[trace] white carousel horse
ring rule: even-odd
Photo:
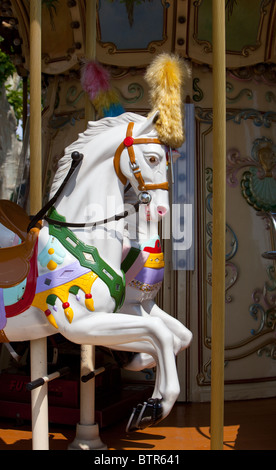
[[[168,192],[165,148],[157,138],[153,117],[148,119],[132,113],[125,113],[119,117],[103,119],[89,124],[87,131],[80,135],[77,141],[66,149],[53,183],[52,192],[56,197],[51,199],[47,206],[48,212],[46,217],[41,210],[28,226],[28,218],[18,206],[14,207],[8,200],[0,203],[0,221],[6,228],[0,231],[0,335],[2,342],[18,342],[50,336],[58,332],[70,341],[79,344],[101,345],[110,348],[135,350],[139,344],[139,352],[153,354],[159,369],[160,377],[158,388],[158,413],[150,398],[147,413],[152,415],[148,422],[152,424],[168,415],[179,394],[179,384],[175,362],[174,335],[161,318],[152,315],[142,316],[115,312],[119,310],[124,300],[125,284],[121,269],[124,219],[115,220],[114,215],[123,210],[124,185],[128,179],[138,196],[144,191],[150,191],[154,194],[151,209],[162,215],[164,208],[153,202]],[[21,244],[5,247],[3,234],[7,227],[21,239]],[[101,209],[102,220],[98,224],[97,208]],[[42,217],[42,228],[35,222]],[[69,172],[72,155],[73,163]]]

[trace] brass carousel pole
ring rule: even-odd
[[[95,421],[95,379],[92,379],[86,383],[81,382],[80,393],[80,399],[81,403],[80,412],[80,423],[84,425],[94,425]],[[86,0],[86,56],[87,60],[95,60],[96,54],[96,1]],[[90,345],[81,345],[81,375],[86,375],[95,369],[95,348]],[[86,93],[85,110],[85,114],[86,128],[89,121],[95,119],[95,113],[87,94]]]
[[[223,450],[224,405],[224,357],[225,313],[225,236],[226,218],[225,214],[226,200],[226,80],[225,57],[225,0],[213,0],[213,116],[213,216],[212,255],[212,345],[211,368],[211,450]]]
[[[30,213],[35,214],[40,210],[42,202],[41,145],[41,0],[30,0]],[[49,450],[48,424],[48,406],[47,383],[31,392],[32,410],[32,442],[33,450]],[[30,344],[31,358],[31,381],[47,375],[47,341],[44,337],[43,339],[32,340]]]
[[[77,426],[76,436],[73,442],[69,445],[69,449],[74,450],[95,450],[106,449],[99,436],[99,428],[95,421],[95,377],[85,382],[80,381],[80,421]],[[89,60],[95,60],[96,56],[96,0],[86,0],[86,58]],[[91,345],[81,345],[81,355],[80,376],[87,376],[95,371],[95,347]],[[95,120],[95,114],[94,109],[87,95],[86,94],[85,111],[85,125],[91,120]]]

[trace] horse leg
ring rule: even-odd
[[[161,319],[165,324],[169,330],[173,333],[174,337],[174,350],[175,356],[181,351],[189,347],[193,336],[191,331],[187,328],[179,321],[158,307],[154,301],[149,299],[142,302],[142,304],[131,304],[124,306],[125,308],[122,312],[126,312],[126,308],[129,307],[129,313],[134,315],[138,315],[147,317],[149,315]],[[143,367],[149,367],[152,362],[151,357],[144,356],[143,358],[135,357],[132,362],[126,366],[132,371],[132,367],[139,367],[139,362],[145,366]]]
[[[117,349],[121,351],[128,351],[135,352],[134,359],[123,368],[127,370],[140,371],[146,368],[156,367],[154,389],[151,398],[146,401],[148,402],[140,403],[134,407],[128,422],[126,429],[127,432],[135,431],[139,429],[143,429],[148,426],[157,423],[162,417],[162,410],[160,388],[160,376],[157,356],[153,346],[149,343],[140,341],[142,342],[129,343],[112,347],[112,350]]]
[[[156,366],[157,360],[155,351],[153,347],[150,343],[146,343],[142,344],[140,342],[136,344],[133,343],[131,344],[132,352],[136,352],[128,363],[124,364],[123,367],[126,370],[135,371],[139,371],[143,370],[147,368],[151,368],[156,367],[156,374],[155,386],[154,391],[152,397],[156,398],[160,398],[159,387],[159,368]],[[142,307],[140,303],[125,303],[122,309],[121,308],[121,313],[126,313],[134,315],[142,316],[145,312],[143,312]],[[129,345],[122,345],[118,348],[115,348],[121,351],[129,351]]]
[[[130,357],[126,355],[126,360],[122,367],[127,370],[134,371],[140,371],[146,368],[152,368],[156,366],[155,358],[153,360],[154,352],[154,348],[148,344],[147,353],[143,348],[143,353],[139,347],[134,350],[135,354]],[[141,304],[139,302],[133,303],[131,302],[127,303],[125,302],[122,308],[119,313],[121,313],[139,316],[143,315]]]
[[[169,315],[157,306],[153,300],[143,302],[143,306],[139,305],[139,313],[140,315],[156,317],[162,320],[174,335],[174,352],[176,356],[181,350],[188,348],[192,340],[192,333],[184,325],[174,318]],[[132,431],[130,430],[142,429],[155,413],[156,415],[155,423],[156,421],[157,423],[160,403],[159,400],[159,388],[160,384],[159,381],[160,377],[158,364],[156,370],[155,388],[152,397],[151,404],[149,401],[145,409],[140,405],[134,409],[128,424],[127,430]],[[149,350],[146,354],[142,353],[135,355],[133,360],[126,366],[127,369],[132,370],[141,370],[146,367],[152,367],[156,365],[151,362],[151,355],[154,359],[154,355]]]
[[[129,371],[141,371],[145,369],[152,368],[156,366],[156,356],[154,348],[150,343],[142,342],[136,343],[131,343],[131,352],[136,353],[131,356],[130,361],[126,363],[122,364],[122,368]],[[122,345],[122,348],[118,347],[113,347],[112,350],[117,350],[121,352],[129,352],[130,345]]]
[[[69,326],[63,334],[71,341],[83,344],[101,345],[111,348],[124,345],[130,350],[132,350],[130,343],[140,343],[140,349],[145,342],[151,344],[155,351],[156,359],[159,369],[160,379],[159,388],[160,398],[155,407],[150,399],[148,407],[153,411],[153,418],[147,417],[146,422],[152,424],[158,420],[166,417],[171,410],[179,394],[179,385],[173,349],[173,336],[161,319],[148,316],[146,317],[133,315],[119,314],[95,313],[84,320],[79,319],[74,322],[74,329]],[[143,406],[145,413],[147,406]],[[140,416],[140,423],[144,417]]]
[[[161,319],[166,325],[173,334],[174,336],[174,351],[176,355],[181,351],[189,347],[193,336],[191,331],[187,328],[179,321],[164,311],[159,307],[156,304],[153,300],[145,300],[142,305],[143,310],[153,317]]]

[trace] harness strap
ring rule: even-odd
[[[44,218],[49,224],[53,224],[58,225],[62,227],[68,227],[79,228],[86,227],[86,228],[95,226],[105,224],[112,221],[118,221],[123,218],[124,218],[133,213],[138,212],[139,207],[140,205],[140,201],[139,201],[133,205],[134,210],[133,212],[129,211],[124,211],[123,213],[112,216],[109,218],[104,219],[100,221],[97,221],[81,223],[68,222],[60,220],[56,220],[50,217],[49,218],[50,212]]]
[[[35,216],[33,216],[29,224],[27,231],[29,232],[31,228],[35,227],[35,226],[39,221],[43,219],[45,215],[48,211],[54,204],[64,188],[74,172],[82,161],[83,157],[83,154],[78,153],[80,152],[74,151],[71,156],[72,160],[71,166],[63,182],[56,193],[55,194],[41,209]]]
[[[121,182],[126,186],[127,180],[120,168],[120,159],[122,151],[127,147],[130,160],[130,164],[135,177],[138,182],[138,187],[139,191],[144,191],[158,189],[168,190],[169,188],[168,182],[156,184],[146,184],[142,176],[141,171],[136,162],[133,146],[135,144],[154,143],[161,144],[161,140],[154,138],[140,138],[136,139],[132,138],[134,122],[130,122],[127,129],[126,137],[116,150],[114,157],[114,167],[117,175]],[[64,227],[68,227],[68,226],[77,228],[94,226],[97,224],[103,224],[113,220],[117,221],[128,216],[130,212],[126,211],[111,218],[89,223],[74,223],[62,221],[56,221],[48,216],[46,216],[47,213],[55,203],[69,180],[83,159],[83,155],[78,152],[73,152],[71,156],[72,160],[71,166],[62,184],[56,193],[36,215],[32,216],[29,224],[27,230],[28,233],[40,220],[45,219],[48,223],[52,224],[56,223]],[[137,213],[139,207],[140,201],[133,206]]]
[[[114,167],[117,175],[121,182],[125,185],[128,181],[121,171],[120,166],[120,158],[122,153],[125,148],[127,148],[130,161],[130,165],[136,179],[138,183],[138,187],[139,191],[144,191],[158,189],[168,190],[169,188],[168,182],[161,183],[155,184],[149,184],[145,183],[139,167],[136,161],[135,156],[133,145],[138,144],[153,143],[157,144],[161,144],[161,140],[154,138],[138,138],[136,139],[132,137],[134,122],[130,122],[127,129],[126,136],[124,140],[119,146],[116,151],[114,157]]]
[[[125,293],[125,277],[117,274],[100,256],[96,247],[87,245],[79,239],[76,236],[71,230],[66,227],[59,225],[59,221],[66,222],[66,218],[57,213],[56,209],[54,207],[50,209],[49,215],[52,221],[57,221],[57,225],[51,224],[49,226],[49,234],[57,238],[66,249],[76,258],[77,258],[81,266],[88,268],[100,277],[108,287],[110,292],[111,297],[115,300],[115,311],[119,309],[123,304]]]
[[[139,248],[131,247],[126,257],[122,262],[121,267],[122,271],[126,274],[127,272],[134,263],[140,254],[141,250]]]

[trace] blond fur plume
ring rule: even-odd
[[[159,117],[155,124],[160,140],[167,145],[173,148],[179,148],[185,140],[185,133],[183,125],[184,121],[184,105],[183,101],[184,95],[184,90],[183,88],[191,74],[188,64],[180,58],[172,54],[162,53],[151,63],[146,72],[145,78],[149,86],[151,104],[153,112],[159,111]]]

